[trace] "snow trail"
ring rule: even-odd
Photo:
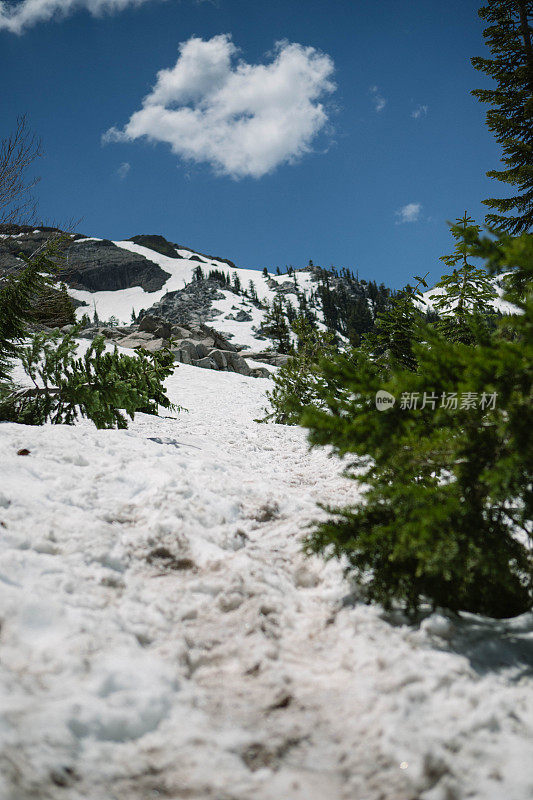
[[[36,428],[0,424],[0,581],[1,637],[0,796],[9,800],[148,800],[152,798],[207,800],[480,800],[525,800],[533,795],[527,755],[532,739],[531,677],[533,624],[531,614],[506,622],[432,614],[418,627],[357,601],[337,564],[301,556],[301,539],[309,523],[320,514],[316,503],[352,503],[358,488],[339,474],[339,463],[320,450],[309,453],[302,429],[257,423],[268,381],[180,365],[168,383],[172,399],[190,410],[171,420],[140,415],[127,431],[98,431],[90,424]]]

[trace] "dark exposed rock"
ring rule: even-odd
[[[213,301],[224,299],[224,295],[220,292],[220,285],[214,280],[193,281],[183,289],[167,293],[162,299],[147,310],[144,315],[157,316],[171,323],[182,325],[187,325],[194,322],[198,323],[216,318],[222,313],[212,308]]]
[[[227,264],[231,269],[236,269],[235,263],[228,259],[201,253],[185,246],[170,242],[160,235],[156,234],[135,235],[129,240],[158,252],[163,255],[174,258],[182,258],[176,250],[184,250],[192,254],[188,260],[202,263],[206,261],[215,261]]]
[[[265,351],[256,353],[255,352],[246,354],[248,358],[275,366],[284,366],[290,358],[290,356],[286,354],[282,354],[275,351]]]
[[[190,258],[190,260],[201,261],[195,256],[200,256],[204,259],[211,261],[215,261],[227,264],[231,269],[236,269],[236,265],[231,260],[217,256],[209,255],[191,249],[191,248],[181,245],[176,244],[175,247],[181,250],[185,250],[193,254]]]
[[[35,229],[28,226],[0,225],[0,233],[10,238],[0,238],[0,275],[19,270],[24,265],[19,257],[20,253],[30,257],[52,238],[62,237],[66,238],[59,263],[61,269],[57,277],[72,288],[94,291],[105,291],[129,288],[138,285],[148,292],[160,290],[170,275],[155,263],[142,256],[119,247],[109,240],[87,240],[79,234],[63,233],[55,228],[47,228]]]
[[[243,310],[239,310],[236,314],[227,314],[226,319],[242,322],[243,321],[250,321],[254,318],[247,312]]]
[[[270,378],[271,374],[269,370],[263,367],[259,367],[255,368],[252,368],[250,374],[251,377]]]
[[[139,324],[139,331],[144,332],[149,332],[154,334],[154,336],[164,339],[170,339],[172,332],[172,326],[167,322],[163,320],[159,317],[155,317],[150,315],[144,315]]]
[[[66,255],[67,265],[62,275],[63,280],[73,288],[84,289],[91,291],[110,291],[138,286],[149,292],[160,290],[171,275],[143,256],[118,247],[110,240],[95,241],[74,241],[69,247]]]
[[[148,248],[165,256],[173,258],[181,258],[176,251],[176,246],[169,242],[162,235],[149,234],[151,235],[137,235],[130,238],[129,240],[137,244]]]

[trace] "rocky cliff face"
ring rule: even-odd
[[[72,288],[92,291],[111,291],[140,286],[147,292],[159,291],[170,276],[160,266],[141,255],[118,247],[109,240],[88,239],[78,234],[64,234],[67,238],[63,253],[61,279]],[[30,256],[46,244],[51,237],[58,236],[61,232],[55,228],[34,229],[27,226],[7,225],[0,225],[0,275],[18,270],[21,266],[20,253]]]

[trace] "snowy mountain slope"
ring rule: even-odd
[[[99,317],[105,320],[114,315],[123,325],[129,322],[133,311],[136,315],[143,309],[147,309],[162,299],[166,293],[180,290],[193,279],[194,270],[200,265],[207,274],[211,268],[221,271],[230,277],[237,275],[243,288],[248,289],[250,282],[254,283],[258,298],[271,303],[276,295],[275,285],[289,288],[295,286],[294,279],[285,275],[279,276],[270,274],[267,280],[259,270],[231,267],[225,262],[200,255],[191,250],[175,248],[180,258],[169,257],[131,241],[114,241],[115,246],[145,257],[162,268],[170,277],[159,291],[146,292],[139,285],[122,290],[93,292],[69,288],[69,294],[88,305],[77,310],[78,317],[95,309]],[[265,345],[264,340],[256,336],[253,329],[260,326],[264,313],[243,298],[221,288],[224,299],[213,304],[213,308],[221,312],[213,324],[219,332],[232,334],[235,343],[254,349],[262,349]],[[296,279],[299,290],[308,294],[315,285],[311,273],[298,270]],[[235,308],[244,310],[252,316],[252,321],[237,322],[227,317],[235,314]],[[94,237],[77,242],[94,241]],[[296,294],[291,294],[293,301]]]
[[[0,796],[6,800],[146,800],[153,797],[234,800],[525,800],[533,795],[529,756],[533,735],[531,680],[532,615],[496,622],[466,615],[461,619],[433,613],[418,628],[352,597],[338,565],[300,556],[300,541],[307,524],[318,515],[317,501],[341,505],[354,500],[357,486],[339,475],[340,464],[321,449],[308,453],[303,429],[254,423],[263,406],[267,381],[180,365],[167,383],[172,399],[190,409],[175,419],[139,416],[127,431],[96,431],[92,425],[32,427],[0,424],[0,693]]]

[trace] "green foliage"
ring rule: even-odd
[[[236,272],[234,272],[232,278],[233,276],[232,290],[237,294],[241,293],[242,289],[240,278]]]
[[[28,335],[27,324],[31,321],[36,292],[47,292],[57,268],[50,258],[53,250],[51,246],[32,259],[26,259],[26,266],[21,272],[7,278],[0,287],[0,420],[38,425],[46,422],[71,424],[78,416],[90,418],[100,428],[127,427],[127,416],[133,418],[136,411],[157,414],[158,406],[173,408],[165,392],[163,381],[173,370],[173,356],[167,351],[150,354],[138,351],[136,356],[123,355],[116,352],[105,352],[104,338],[97,336],[83,356],[77,356],[77,344],[73,337],[79,328],[62,337],[58,332],[34,334],[28,346],[23,346],[22,341]],[[13,358],[19,358],[26,373],[34,385],[30,388],[16,388],[10,379]]]
[[[11,370],[12,359],[17,356],[19,346],[27,331],[27,325],[32,316],[36,300],[51,290],[58,268],[51,257],[58,255],[60,244],[59,240],[52,240],[49,244],[46,252],[41,252],[37,258],[29,259],[21,254],[26,266],[21,272],[9,275],[0,282],[0,385],[7,380]]]
[[[50,288],[48,291],[40,293],[35,299],[32,314],[32,321],[50,327],[61,327],[68,325],[75,324],[76,320],[74,308],[67,292],[66,286],[63,282],[58,290]]]
[[[290,330],[282,299],[277,294],[272,303],[272,304],[265,309],[264,320],[262,326],[263,331],[272,341],[280,353],[285,354],[289,353],[291,348]]]
[[[489,24],[483,33],[493,58],[476,57],[472,59],[473,66],[495,80],[496,86],[490,89],[478,89],[471,92],[482,102],[492,105],[487,114],[487,124],[502,147],[505,169],[488,171],[487,175],[510,185],[514,190],[514,196],[482,201],[497,213],[489,213],[486,218],[487,223],[511,234],[518,234],[530,230],[533,223],[533,63],[532,32],[533,0],[489,0],[479,11],[479,16]]]
[[[461,341],[467,344],[472,343],[474,338],[473,325],[479,325],[494,313],[492,302],[497,296],[494,286],[487,271],[468,262],[469,241],[476,239],[481,230],[465,212],[464,217],[457,220],[455,225],[450,226],[455,242],[454,251],[451,255],[442,256],[440,260],[453,270],[450,274],[444,275],[434,288],[442,289],[442,294],[433,299],[432,303],[435,310],[440,316],[437,326],[442,333],[454,341]]]
[[[427,275],[423,278],[415,276],[417,283],[414,288],[409,285],[401,292],[391,298],[388,309],[378,313],[374,330],[363,338],[364,348],[372,353],[382,367],[388,369],[400,367],[413,371],[417,369],[418,363],[414,350],[414,345],[420,336],[420,326],[423,316],[419,306],[426,304],[419,287],[427,287],[425,279]]]
[[[255,285],[255,283],[251,280],[249,281],[248,290],[248,294],[253,303],[257,303],[258,302],[258,298],[257,291]]]
[[[411,346],[418,372],[396,360],[387,372],[363,351],[356,352],[350,361],[342,356],[321,363],[322,380],[318,387],[319,403],[303,412],[312,445],[332,445],[336,454],[355,456],[356,469],[349,472],[361,486],[361,500],[355,507],[332,509],[328,520],[317,525],[306,544],[308,551],[346,559],[349,570],[365,584],[369,598],[389,606],[395,600],[414,610],[424,598],[440,606],[504,617],[521,613],[530,606],[532,585],[533,451],[533,239],[529,236],[497,243],[478,238],[470,231],[469,256],[483,256],[494,271],[514,269],[505,297],[522,311],[504,322],[516,330],[516,339],[478,329],[474,346],[450,340],[426,325],[422,343]],[[376,391],[386,390],[396,398],[395,406],[379,413],[375,408]],[[450,401],[453,392],[459,400],[456,409]],[[410,408],[413,397],[419,397],[418,408]]]
[[[298,424],[304,407],[319,402],[322,375],[318,365],[322,358],[331,358],[338,353],[332,334],[320,331],[309,323],[304,317],[296,317],[291,327],[297,339],[296,347],[286,364],[282,366],[273,377],[274,387],[271,391],[267,391],[267,397],[273,410],[263,419],[285,424]]]
[[[157,415],[158,407],[173,408],[163,388],[163,381],[173,370],[172,354],[164,351],[149,355],[140,351],[134,356],[105,351],[104,337],[96,337],[83,356],[77,357],[77,343],[71,334],[64,335],[39,333],[33,336],[30,345],[22,349],[20,354],[23,368],[33,383],[33,388],[0,394],[0,420],[39,425],[49,422],[56,424],[71,424],[79,417],[89,418],[100,428],[127,428],[127,416],[133,419],[136,411]]]

